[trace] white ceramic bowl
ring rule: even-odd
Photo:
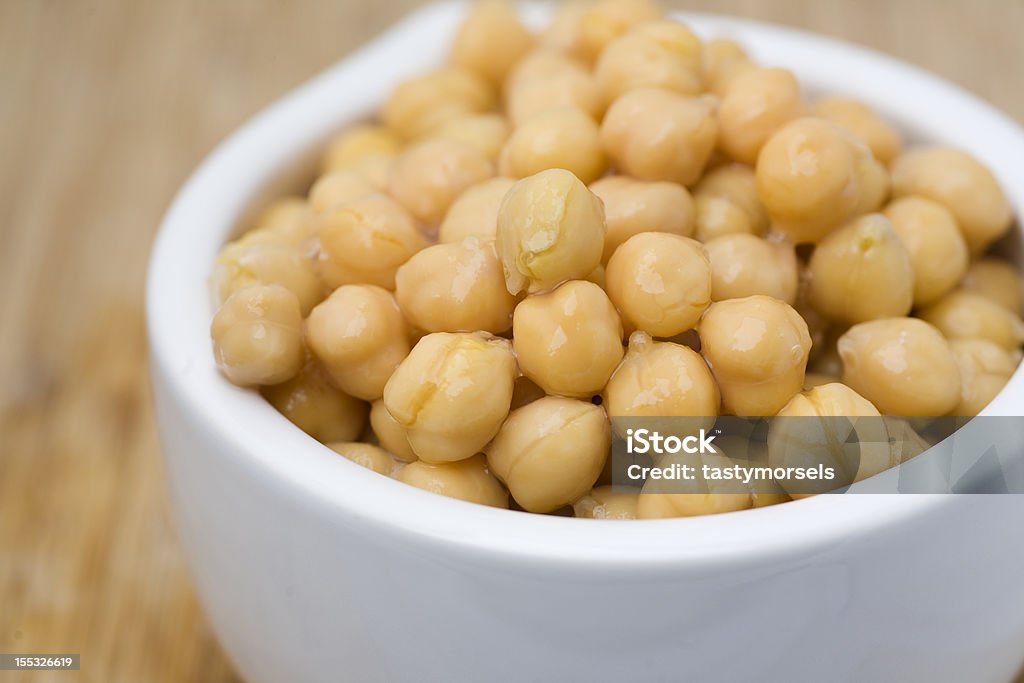
[[[146,298],[156,404],[177,524],[206,613],[235,664],[249,681],[461,681],[582,680],[1008,681],[1024,658],[1024,500],[1019,496],[823,496],[764,509],[700,518],[616,523],[536,516],[472,505],[417,490],[361,468],[300,433],[257,394],[231,386],[215,370],[208,334],[211,312],[206,285],[210,264],[245,212],[295,178],[330,132],[372,110],[396,81],[440,60],[463,6],[444,3],[423,9],[254,118],[213,152],[187,182],[165,218],[152,257]],[[810,88],[859,96],[921,136],[968,148],[993,168],[1020,212],[1024,211],[1024,132],[994,109],[930,75],[867,50],[789,29],[721,17],[684,15],[698,33],[734,35],[761,61],[792,68]],[[1021,415],[1024,375],[1019,371],[988,412]]]

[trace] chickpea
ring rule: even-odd
[[[303,247],[312,234],[312,229],[309,217],[309,207],[303,197],[285,197],[273,202],[260,212],[253,224],[253,228],[244,234],[237,242],[246,246],[267,245],[283,247]]]
[[[913,318],[885,318],[853,325],[838,341],[838,351],[843,363],[842,382],[871,402],[884,414],[908,416],[926,416],[945,415],[955,408],[960,398],[960,380],[954,354],[940,332],[925,321]]]
[[[606,227],[603,206],[600,200],[571,172],[560,169],[551,169],[518,181],[507,193],[500,207],[497,222],[496,244],[503,266],[508,291],[514,295],[526,289],[533,291],[545,290],[566,280],[585,278],[600,264]]]
[[[409,79],[396,87],[382,108],[381,115],[385,125],[407,139],[415,139],[428,133],[446,120],[463,114],[493,111],[496,105],[496,95],[492,86],[484,78],[469,70],[456,67],[446,67]]]
[[[984,339],[952,339],[950,345],[960,371],[961,383],[960,401],[952,413],[959,416],[975,416],[990,403],[1008,382],[1016,370],[1020,357],[1019,352],[1013,353],[994,343]]]
[[[755,230],[748,215],[730,200],[714,196],[697,194],[694,199],[695,211],[695,238],[702,242],[707,242],[717,237],[740,234],[754,234]]]
[[[456,32],[453,42],[451,58],[454,64],[477,73],[495,84],[500,84],[514,64],[530,49],[533,39],[530,33],[520,21],[513,6],[506,0],[485,0],[474,4]]]
[[[721,469],[735,465],[729,458],[717,453],[697,454],[684,454],[667,456],[660,465],[667,466],[669,459],[694,468],[698,476],[691,480],[671,480],[649,479],[644,485],[637,502],[637,519],[671,518],[730,512],[752,508],[753,498],[750,492],[736,493],[736,483],[704,478],[701,473],[704,465]]]
[[[363,175],[357,171],[350,169],[342,169],[329,172],[319,178],[312,186],[309,193],[309,205],[314,216],[335,208],[340,205],[366,196],[377,192],[377,188]]]
[[[712,287],[711,265],[703,246],[695,240],[671,234],[647,232],[633,236],[618,248],[609,260],[606,273],[608,295],[627,320],[637,328],[659,337],[671,337],[694,327],[711,301]]]
[[[392,455],[383,449],[368,443],[358,442],[335,442],[326,444],[329,448],[350,460],[363,467],[386,476],[393,476],[401,465]]]
[[[469,502],[500,508],[508,508],[508,493],[487,468],[486,461],[482,453],[460,461],[441,464],[432,464],[425,462],[414,462],[404,467],[396,477],[399,481],[430,492]]]
[[[427,248],[413,256],[397,270],[395,295],[401,310],[411,325],[427,332],[483,331],[499,333],[509,329],[516,300],[506,289],[502,268],[493,244],[470,237],[458,244],[438,244]]]
[[[974,262],[969,266],[961,284],[961,288],[983,296],[1002,306],[1015,315],[1019,315],[1022,308],[1022,283],[1020,275],[1016,269],[1010,264],[997,259],[989,258]]]
[[[781,301],[760,294],[748,297],[712,303],[705,313],[698,328],[702,352],[718,384],[726,412],[742,416],[773,416],[802,388],[811,342],[806,323],[792,307]]]
[[[664,13],[654,0],[597,0],[593,2],[567,2],[557,14],[542,38],[546,43],[576,55],[588,62],[593,62],[607,45],[636,25],[661,19]]]
[[[395,457],[404,462],[411,462],[417,460],[417,456],[409,444],[405,428],[395,420],[387,410],[382,399],[378,399],[372,403],[370,410],[369,417],[371,428],[381,446]]]
[[[516,363],[509,341],[481,333],[432,333],[421,338],[408,356],[397,368],[384,389],[384,403],[389,413],[406,429],[409,444],[420,459],[434,464],[466,459],[477,453],[494,437],[509,411],[516,369]]]
[[[602,470],[611,447],[611,431],[608,419],[603,409],[589,402],[549,395],[512,412],[486,451],[488,463],[494,473],[508,488],[514,500],[528,512],[550,512],[576,501],[591,489]]]
[[[398,154],[402,145],[400,138],[386,127],[376,124],[358,124],[341,132],[329,142],[322,164],[324,173],[355,167],[370,158],[378,156],[392,157]]]
[[[704,246],[711,268],[711,300],[718,301],[760,294],[778,299],[792,305],[796,302],[798,283],[798,263],[793,245],[786,243],[771,242],[749,234],[728,234],[708,240]]]
[[[388,289],[394,289],[396,270],[414,254],[428,245],[428,241],[419,230],[414,218],[397,202],[384,194],[376,193],[352,200],[319,215],[315,221],[315,229],[319,241],[318,272],[322,281],[331,289],[348,284],[372,284]]]
[[[907,250],[913,275],[913,301],[915,306],[922,306],[935,301],[954,288],[966,273],[969,259],[967,246],[951,213],[942,205],[921,197],[907,196],[889,203],[884,212],[897,236]]]
[[[986,339],[1011,352],[1017,352],[1024,341],[1024,324],[1018,315],[1009,311],[982,295],[959,289],[951,292],[941,299],[919,313],[920,318],[935,326],[949,339],[976,338]]]
[[[815,114],[848,130],[867,145],[876,159],[887,166],[901,153],[902,142],[898,132],[867,105],[855,99],[840,97],[830,97],[819,101],[814,108]]]
[[[277,385],[262,388],[261,393],[278,411],[299,428],[320,442],[351,441],[361,436],[368,416],[366,404],[334,388],[317,362],[309,358],[301,371],[293,378]]]
[[[612,486],[600,486],[594,488],[587,494],[573,504],[574,513],[577,518],[625,520],[637,518],[636,513],[639,491],[633,492],[615,492]]]
[[[576,280],[564,283],[549,293],[530,296],[516,306],[513,319],[513,347],[523,373],[548,393],[574,397],[588,397],[601,391],[623,356],[622,325],[612,303],[602,289],[591,282]]]
[[[476,237],[482,241],[492,241],[496,239],[497,221],[500,206],[505,196],[515,183],[513,179],[502,177],[495,177],[477,184],[467,189],[455,199],[449,208],[439,229],[438,238],[441,243],[458,243],[469,237]]]
[[[509,124],[503,116],[493,113],[469,114],[450,119],[439,126],[431,135],[438,137],[458,141],[474,147],[490,160],[496,159],[510,134]]]
[[[220,252],[215,263],[211,279],[216,301],[221,304],[235,291],[246,286],[280,284],[298,298],[301,314],[305,315],[325,296],[312,261],[298,247],[261,243],[253,244],[243,240],[228,245]]]
[[[503,148],[498,162],[502,175],[517,178],[527,177],[548,169],[561,168],[572,173],[585,183],[592,182],[603,174],[607,166],[607,159],[603,150],[598,126],[589,115],[578,109],[570,107],[557,109],[547,109],[525,120],[515,129]]]
[[[590,189],[604,204],[607,227],[602,262],[607,263],[613,252],[628,239],[642,232],[662,232],[688,237],[692,236],[694,231],[694,207],[692,198],[686,188],[675,183],[638,181],[624,176],[608,176],[592,184]]]
[[[699,200],[703,197],[726,200],[745,215],[750,228],[730,230],[733,233],[744,232],[761,235],[768,231],[769,222],[767,213],[759,198],[757,180],[754,169],[747,165],[736,163],[728,163],[713,168],[699,181],[694,190],[694,197]],[[715,230],[715,224],[734,225],[740,224],[740,219],[709,219],[705,228],[711,233],[708,238],[722,234],[730,234],[724,230]],[[713,208],[714,212],[725,213],[729,211],[721,208]],[[698,220],[698,232],[701,226]]]
[[[736,76],[726,90],[717,112],[719,134],[718,143],[720,149],[733,159],[749,164],[755,163],[761,148],[772,134],[784,125],[802,114],[803,106],[799,84],[795,76],[789,70],[778,68],[754,68]]]
[[[670,20],[639,24],[608,44],[598,58],[593,72],[607,102],[611,102],[630,90],[649,87],[673,91],[685,95],[698,95],[702,90],[701,57],[701,41],[685,26]]]
[[[381,398],[386,383],[400,362],[409,354],[410,348],[404,321],[392,294],[379,287],[368,285],[345,285],[337,289],[323,302],[313,309],[306,321],[306,339],[311,350],[321,363],[333,384],[346,393],[364,400],[371,401]]]
[[[988,169],[966,152],[946,147],[929,147],[911,150],[896,159],[892,166],[892,188],[894,196],[919,195],[942,204],[952,212],[973,256],[979,254],[1009,229],[1012,219],[1012,209],[997,180]]]
[[[440,223],[453,200],[466,189],[494,175],[493,164],[480,150],[467,143],[445,138],[430,138],[412,145],[398,158],[392,171],[387,191],[418,219],[429,224]]]
[[[715,38],[705,43],[702,55],[702,63],[703,81],[708,91],[720,96],[724,96],[728,88],[736,77],[745,71],[756,68],[742,47],[732,39],[726,38]]]
[[[519,60],[510,71],[503,85],[503,95],[507,101],[514,89],[527,82],[541,80],[558,75],[562,75],[568,72],[589,73],[588,65],[575,56],[550,45],[541,44],[530,51]]]
[[[564,55],[552,56],[549,52],[542,51],[533,56],[525,58],[507,84],[505,90],[505,102],[507,115],[514,125],[518,126],[534,116],[550,109],[574,108],[580,110],[597,121],[603,113],[605,106],[604,98],[595,79],[585,68]]]
[[[220,306],[212,320],[211,335],[216,363],[230,382],[241,386],[270,385],[282,383],[294,377],[302,369],[304,358],[301,329],[302,319],[298,300],[292,292],[277,284],[260,285],[237,288]]]
[[[809,263],[810,285],[810,301],[815,308],[831,319],[850,324],[854,324],[874,319],[907,315],[911,311],[914,289],[914,275],[909,254],[887,218],[880,214],[871,214],[855,220],[825,237],[815,249]]]
[[[601,127],[601,137],[608,154],[619,171],[644,180],[663,180],[688,185],[698,180],[713,150],[718,130],[712,102],[704,98],[690,98],[665,90],[644,88],[629,91],[610,105]]]

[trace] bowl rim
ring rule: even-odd
[[[259,112],[213,150],[184,184],[165,215],[152,250],[146,285],[146,311],[151,370],[160,391],[217,442],[221,453],[291,498],[347,525],[357,524],[423,551],[445,549],[505,564],[537,561],[570,566],[580,573],[627,569],[646,573],[753,563],[799,553],[810,554],[894,524],[907,522],[949,502],[950,495],[891,495],[819,496],[770,507],[711,516],[658,520],[582,520],[517,513],[467,503],[416,489],[358,466],[299,431],[255,392],[230,385],[217,371],[209,347],[210,305],[206,279],[214,256],[255,201],[279,180],[284,168],[297,165],[342,122],[357,119],[382,100],[390,84],[443,57],[444,37],[452,30],[466,3],[455,1],[430,5],[408,15],[369,43]],[[757,60],[792,68],[811,88],[828,83],[833,72],[851,74],[834,92],[864,99],[892,119],[913,119],[922,136],[964,147],[986,161],[1002,183],[1018,216],[1024,214],[1024,129],[987,103],[930,73],[869,49],[797,29],[719,15],[672,12],[702,35],[726,35],[739,39]],[[983,415],[1018,415],[1024,402],[1024,368],[1020,368]],[[548,9],[536,3],[523,6],[528,21],[536,22]]]

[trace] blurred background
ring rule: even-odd
[[[0,0],[0,563],[0,652],[81,652],[81,673],[33,673],[29,680],[146,681],[236,681],[195,601],[168,515],[148,385],[142,302],[146,261],[161,215],[192,168],[230,131],[281,94],[337,60],[420,3],[412,0],[265,0],[95,1]],[[945,76],[1024,122],[1024,96],[1019,68],[1024,64],[1024,0],[670,0],[667,4],[685,9],[735,14],[804,28],[874,47]]]

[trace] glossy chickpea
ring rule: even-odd
[[[496,244],[502,263],[508,291],[514,295],[525,290],[542,291],[567,280],[586,278],[600,263],[606,229],[603,204],[573,173],[560,169],[551,169],[518,181],[506,194],[500,206],[497,223]]]
[[[409,444],[420,459],[430,463],[444,463],[468,458],[479,452],[494,436],[509,412],[516,369],[516,363],[509,341],[480,333],[434,333],[422,337],[408,356],[398,367],[388,381],[384,391],[384,402],[388,411],[406,430]]]
[[[775,415],[802,388],[811,342],[806,322],[791,306],[779,300],[760,295],[715,302],[707,310],[698,328],[701,341],[701,351],[708,363],[721,391],[725,411],[736,415],[759,416]]]
[[[448,120],[433,131],[432,136],[458,141],[474,147],[490,160],[496,160],[511,132],[508,121],[501,114],[490,113],[462,115]]]
[[[467,189],[454,200],[439,228],[438,239],[440,243],[458,243],[469,237],[475,237],[483,241],[494,241],[496,237],[498,213],[503,199],[515,182],[512,178],[495,177],[477,184]]]
[[[232,383],[242,386],[267,385],[279,384],[293,378],[303,367],[305,352],[302,341],[302,319],[298,300],[293,293],[279,284],[248,286],[235,290],[218,309],[211,322],[211,335],[215,360],[219,368]]]
[[[749,164],[755,163],[761,148],[772,134],[788,122],[800,116],[804,107],[797,78],[788,70],[779,68],[754,68],[736,76],[726,90],[717,112],[719,134],[718,145],[730,158]]]
[[[302,370],[293,378],[280,384],[262,388],[261,393],[278,411],[299,428],[320,442],[351,441],[359,437],[365,427],[367,416],[367,404],[340,391],[331,385],[323,371],[315,360],[308,359]]]
[[[430,138],[410,146],[397,160],[391,174],[388,187],[388,193],[404,206],[419,220],[429,224],[439,223],[456,197],[466,189],[494,175],[493,164],[480,150],[467,143],[447,138]]]
[[[364,197],[377,192],[377,188],[363,175],[354,169],[347,168],[329,172],[319,177],[309,191],[309,204],[311,212],[316,216],[347,202]]]
[[[417,457],[408,442],[406,429],[393,418],[386,408],[382,399],[378,399],[372,403],[369,414],[370,426],[380,445],[383,448],[400,460],[407,462],[416,461]]]
[[[619,171],[644,180],[663,180],[688,185],[698,180],[713,150],[718,130],[712,102],[704,98],[689,98],[667,90],[643,88],[629,91],[610,105],[601,127],[601,137],[608,154]]]
[[[506,289],[502,268],[493,244],[470,237],[457,244],[437,244],[420,251],[399,268],[396,277],[395,295],[402,312],[413,327],[428,332],[485,331],[499,334],[510,328],[516,300]]]
[[[488,469],[486,461],[482,453],[460,461],[440,464],[432,464],[424,462],[415,462],[405,466],[396,476],[397,480],[430,492],[469,502],[500,508],[508,508],[508,493]]]
[[[246,246],[259,245],[268,245],[284,247],[303,247],[312,235],[309,206],[302,197],[285,197],[272,202],[257,215],[252,227],[237,242]]]
[[[623,176],[608,176],[597,181],[590,186],[591,191],[603,201],[607,226],[602,262],[606,263],[616,249],[628,239],[642,232],[659,232],[691,237],[694,231],[694,207],[692,198],[686,188],[676,183],[640,181]]]
[[[577,518],[624,520],[637,518],[636,512],[639,490],[632,492],[623,491],[617,492],[610,486],[600,486],[594,488],[587,494],[573,504],[574,513]]]
[[[302,248],[262,242],[253,243],[244,239],[228,245],[222,250],[215,261],[211,281],[216,301],[221,304],[234,292],[241,288],[256,285],[278,284],[294,294],[298,300],[301,313],[305,316],[324,296],[324,291],[318,279],[313,260],[307,257]]]
[[[888,165],[901,153],[902,141],[898,131],[884,120],[866,104],[854,99],[842,97],[830,97],[820,100],[814,107],[815,114],[848,130],[867,145],[876,159],[884,164]]]
[[[515,125],[519,125],[536,115],[550,109],[572,108],[580,110],[597,121],[604,112],[605,102],[599,86],[594,78],[584,67],[565,55],[542,51],[525,59],[510,78],[505,88],[505,107],[510,121]]]
[[[747,217],[745,223],[749,225],[748,229],[732,231],[762,235],[768,231],[769,222],[767,213],[759,198],[756,173],[752,167],[737,163],[726,163],[709,170],[694,188],[694,197],[698,200],[703,197],[726,200]],[[727,219],[719,221],[726,226],[738,224],[739,219]],[[717,231],[712,227],[713,235],[730,233],[723,231]]]
[[[813,253],[809,264],[810,284],[810,301],[815,308],[831,319],[848,324],[853,324],[879,318],[904,316],[909,313],[913,302],[914,276],[909,253],[886,218],[880,214],[872,214],[860,218],[831,233],[818,244]]]
[[[975,416],[990,403],[1008,382],[1014,373],[1020,360],[1020,352],[1012,353],[1000,346],[984,339],[954,339],[950,343],[961,376],[961,391],[960,400],[952,414],[960,416]]]
[[[622,327],[619,317],[607,295],[600,287],[588,281],[572,280],[547,293],[530,296],[516,306],[513,318],[513,346],[522,372],[548,393],[576,397],[588,397],[601,391],[623,356]]]
[[[360,167],[363,162],[378,156],[393,157],[400,151],[402,144],[401,139],[391,130],[378,124],[359,124],[342,131],[329,142],[322,163],[322,167],[325,174],[333,171]]]
[[[306,321],[306,340],[334,385],[346,393],[364,400],[371,401],[381,398],[386,383],[400,362],[408,355],[410,348],[405,323],[392,294],[379,287],[368,285],[347,285],[338,288],[323,302],[313,309]]]
[[[448,119],[465,114],[493,111],[497,103],[494,89],[483,77],[469,70],[456,67],[446,67],[412,78],[396,86],[380,111],[385,125],[407,139],[415,139],[428,133]]]
[[[705,44],[702,55],[702,66],[703,80],[707,90],[719,96],[723,96],[734,79],[745,71],[756,68],[743,48],[735,40],[720,37],[712,39]]]
[[[513,6],[506,0],[484,0],[473,5],[458,29],[453,40],[451,60],[456,65],[479,74],[493,83],[500,84],[514,64],[529,50],[533,42],[532,36],[520,21]]]
[[[603,409],[589,402],[555,396],[549,396],[537,400],[511,413],[494,440],[486,449],[487,459],[492,472],[506,485],[515,501],[526,510],[533,512],[550,512],[576,501],[590,490],[603,468],[611,446],[611,430],[609,421]]]
[[[383,449],[371,444],[360,442],[334,442],[326,444],[332,450],[359,465],[380,474],[387,476],[392,476],[397,473],[402,464]]]
[[[712,287],[711,266],[703,246],[695,240],[673,234],[646,232],[631,237],[614,252],[605,269],[608,295],[630,324],[655,336],[671,337],[694,327],[711,301]]]
[[[1018,315],[1009,311],[984,296],[957,288],[930,306],[920,311],[919,317],[935,326],[949,339],[976,338],[985,339],[997,344],[1010,352],[1016,352],[1024,341],[1024,323]]]
[[[1021,314],[1022,304],[1022,282],[1020,272],[1009,263],[993,258],[987,258],[971,263],[960,286],[965,290],[979,294],[1000,305],[1016,315]]]
[[[607,160],[602,146],[599,128],[590,116],[575,107],[547,109],[525,120],[515,129],[503,148],[498,162],[502,175],[517,178],[527,177],[548,169],[561,168],[572,173],[585,183],[592,182],[603,174],[607,166]]]
[[[990,171],[969,154],[960,150],[943,147],[928,147],[911,150],[896,159],[892,166],[892,189],[894,196],[919,195],[942,204],[952,212],[972,254],[977,255],[1008,230],[1012,220],[1012,209],[999,183]]]
[[[734,462],[720,453],[682,454],[676,456],[668,456],[660,462],[663,467],[667,465],[669,460],[694,468],[695,478],[688,480],[647,479],[637,500],[637,519],[673,518],[730,512],[752,508],[753,496],[749,491],[738,492],[735,482],[703,478],[703,466],[724,469],[733,466]]]
[[[608,44],[597,59],[594,70],[595,77],[607,101],[611,102],[629,90],[648,87],[661,88],[685,95],[697,95],[702,89],[701,56],[701,41],[685,26],[670,19],[637,25]]]
[[[969,256],[967,246],[951,213],[942,205],[922,197],[906,196],[890,203],[884,211],[900,241],[907,250],[913,275],[913,301],[915,306],[922,306],[937,300],[956,286],[966,273]]]
[[[936,328],[922,320],[904,317],[875,320],[852,326],[838,341],[838,351],[843,363],[842,382],[874,404],[883,414],[907,416],[945,415],[955,408],[960,398],[960,378],[954,355],[948,343]]]
[[[760,294],[778,299],[791,305],[795,304],[798,286],[798,263],[793,245],[780,242],[771,242],[750,234],[728,234],[706,241],[704,247],[711,266],[712,300],[717,301]]]

